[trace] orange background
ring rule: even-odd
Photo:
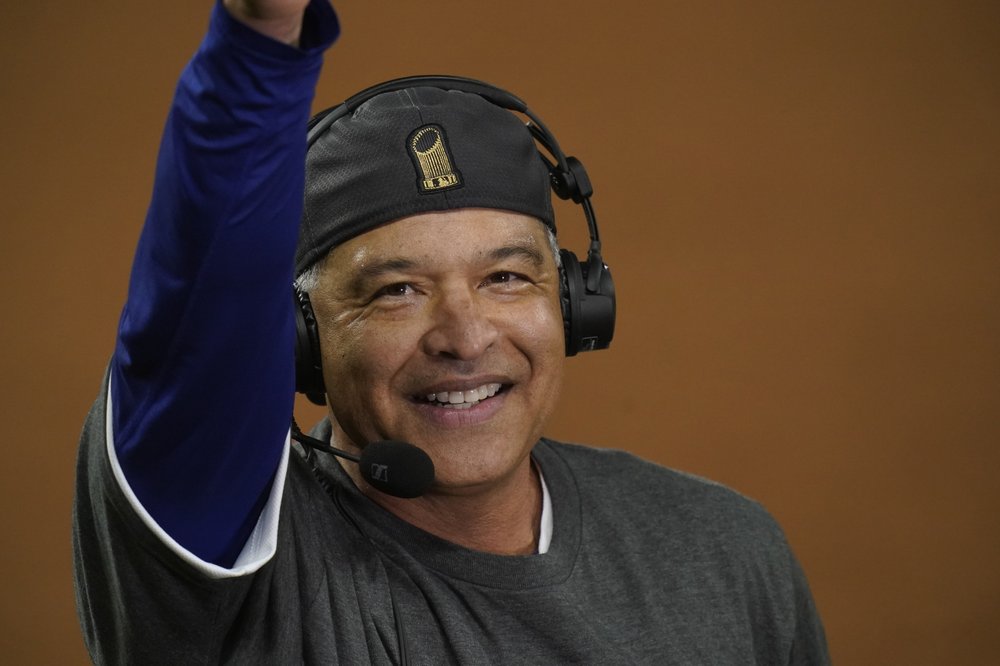
[[[485,79],[513,90],[542,115],[567,150],[583,159],[596,186],[595,206],[619,293],[619,326],[613,350],[574,358],[552,436],[633,450],[646,457],[724,482],[762,501],[780,519],[810,578],[837,664],[964,664],[993,662],[1000,609],[1000,482],[1000,64],[1000,5],[986,2],[685,3],[438,0],[434,2],[342,2],[343,39],[328,57],[316,107],[326,106],[371,83],[399,75],[442,71]],[[73,609],[69,521],[76,438],[111,348],[132,252],[147,201],[159,131],[177,74],[201,37],[210,2],[187,0],[166,3],[5,2],[0,10],[0,180],[3,422],[0,660],[9,663],[87,663]],[[560,216],[566,244],[581,252],[582,216],[568,208]]]

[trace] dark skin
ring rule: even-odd
[[[561,386],[564,357],[563,329],[558,299],[558,271],[543,225],[528,216],[490,209],[465,209],[410,217],[372,230],[335,248],[324,263],[319,285],[310,294],[319,325],[335,444],[357,452],[368,442],[384,439],[406,440],[428,452],[436,466],[436,483],[422,498],[403,500],[388,496],[366,485],[353,466],[348,469],[363,492],[393,513],[424,530],[476,550],[507,554],[535,552],[541,503],[540,485],[529,455],[553,409]]]

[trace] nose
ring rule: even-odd
[[[423,339],[424,352],[429,355],[466,361],[478,358],[494,344],[499,333],[490,316],[488,304],[482,302],[478,299],[474,288],[459,287],[443,291],[434,298],[431,305],[431,324]]]

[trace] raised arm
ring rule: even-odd
[[[299,46],[304,12],[309,0],[223,0],[223,5],[234,18],[258,32],[275,40],[294,46]]]
[[[337,21],[327,0],[222,1],[214,10],[208,35],[180,79],[162,139],[152,200],[137,249],[111,370],[113,448],[124,477],[141,506],[175,542],[204,561],[227,567],[236,560],[267,498],[283,453],[293,398],[293,325],[290,291],[294,251],[302,204],[306,123],[324,48],[337,36]]]

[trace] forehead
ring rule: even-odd
[[[552,260],[547,230],[543,223],[531,216],[502,210],[472,208],[420,214],[404,218],[378,227],[345,242],[332,250],[327,263],[327,271],[350,274],[361,272],[371,265],[396,260],[444,268],[453,264],[464,264],[492,258],[505,249],[518,248],[538,254],[540,258]]]

